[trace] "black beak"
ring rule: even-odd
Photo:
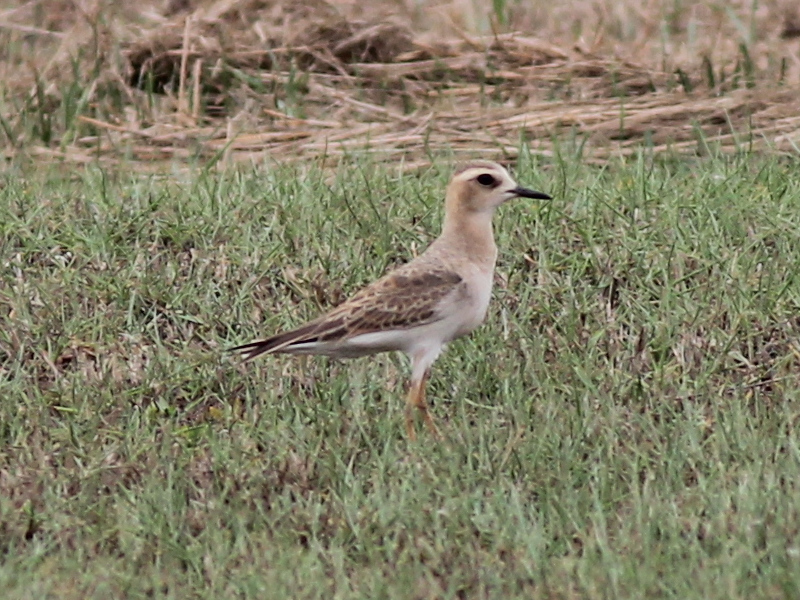
[[[517,196],[520,197],[535,199],[546,200],[551,200],[552,197],[544,193],[532,190],[527,188],[522,187],[518,187],[511,191]]]

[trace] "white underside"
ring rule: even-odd
[[[372,332],[355,336],[342,341],[320,342],[294,344],[286,350],[291,353],[304,354],[318,354],[349,358],[353,358],[391,351],[400,351],[410,355],[414,354],[423,347],[435,346],[440,347],[457,336],[458,328],[454,318],[446,318],[430,324],[403,330],[392,330]]]

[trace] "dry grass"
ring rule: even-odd
[[[286,160],[296,157],[335,157],[366,147],[415,166],[437,152],[515,157],[522,137],[538,152],[551,153],[556,136],[567,130],[583,141],[596,159],[633,152],[645,142],[656,150],[706,151],[708,143],[723,149],[763,147],[794,151],[800,138],[800,102],[795,88],[800,82],[800,12],[793,2],[646,2],[576,1],[528,9],[514,2],[496,2],[494,11],[460,0],[420,5],[403,1],[373,3],[368,10],[357,3],[316,0],[269,2],[250,0],[150,3],[134,13],[113,3],[50,1],[30,2],[0,13],[0,30],[10,58],[0,74],[9,83],[2,108],[2,129],[14,155],[22,151],[86,162],[123,156],[144,160],[199,157],[244,160],[264,154]]]

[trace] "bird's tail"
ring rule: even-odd
[[[267,339],[255,341],[228,349],[228,352],[238,353],[243,357],[243,361],[247,362],[263,354],[267,353],[278,352],[281,342],[278,338],[282,338],[282,334]]]
[[[328,320],[318,319],[293,330],[277,334],[269,338],[255,341],[229,349],[229,352],[237,352],[241,354],[245,362],[249,361],[263,354],[270,353],[294,353],[302,350],[293,348],[297,344],[309,345],[334,339],[344,334],[346,330],[341,319]]]

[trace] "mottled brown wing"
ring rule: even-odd
[[[292,352],[292,345],[341,341],[362,334],[391,329],[405,329],[437,321],[444,316],[436,311],[443,298],[465,289],[465,283],[457,273],[444,269],[400,269],[387,275],[364,289],[332,311],[294,330],[278,334],[270,338],[235,347],[231,351],[242,351],[247,361],[266,352]]]
[[[404,329],[430,323],[442,318],[437,309],[441,301],[450,294],[457,293],[460,286],[465,286],[461,276],[452,271],[443,269],[437,270],[402,270],[388,275],[360,292],[340,308],[347,309],[345,321],[347,332],[346,337],[389,329]]]

